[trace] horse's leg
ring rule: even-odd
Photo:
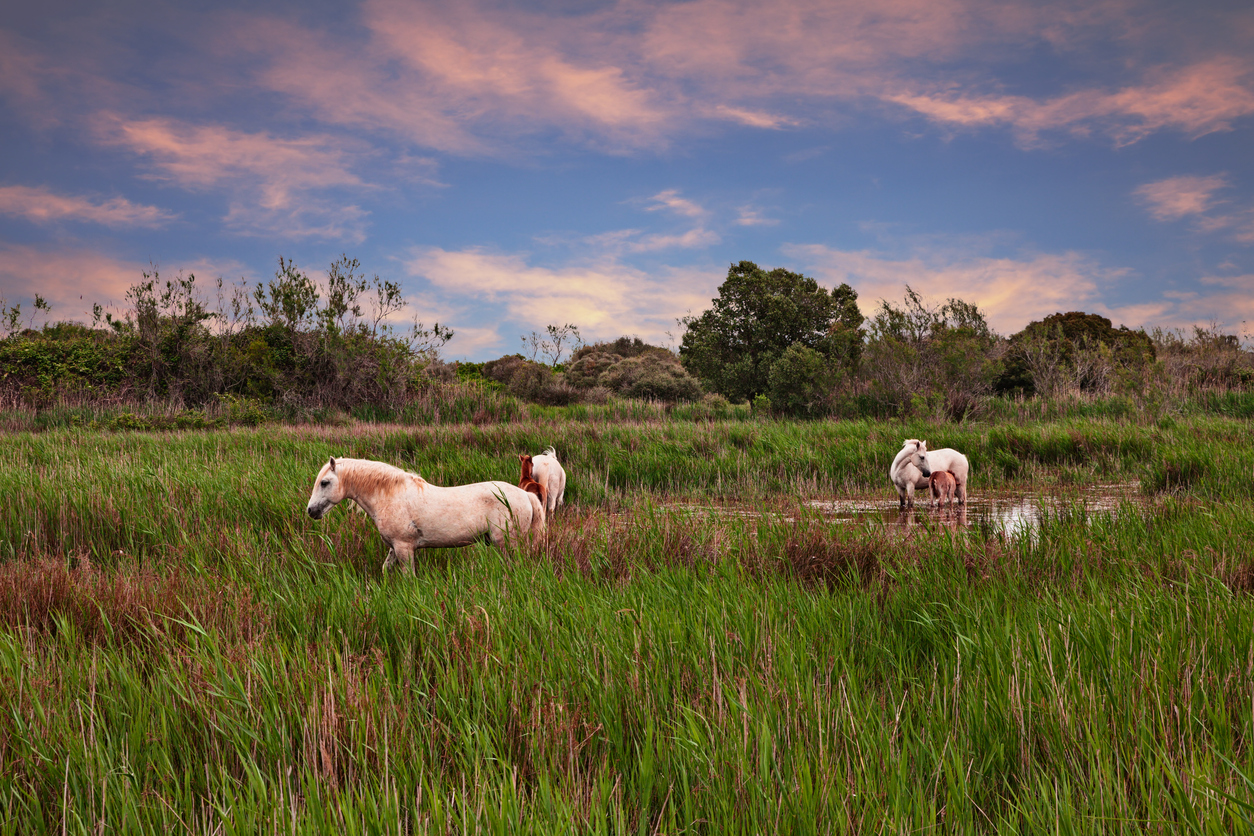
[[[397,560],[394,548],[390,547],[382,567],[384,574],[386,574],[394,568],[397,562]]]
[[[914,500],[915,486],[912,480],[905,485],[905,490],[906,508],[913,508],[914,504]]]
[[[394,544],[393,549],[395,554],[394,563],[399,563],[402,574],[413,575],[413,563],[414,545],[399,542]]]
[[[965,479],[957,483],[956,493],[959,505],[965,505],[967,496],[966,485]]]

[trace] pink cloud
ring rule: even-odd
[[[51,71],[46,62],[36,51],[27,47],[13,34],[0,29],[0,94],[19,101],[34,102],[42,97],[41,79]]]
[[[57,194],[46,187],[0,186],[0,213],[21,217],[36,223],[43,223],[64,220],[88,221],[118,228],[139,227],[159,227],[174,219],[177,215],[158,207],[132,203],[124,198],[117,197],[101,202],[94,202],[86,197]]]
[[[1216,211],[1219,206],[1230,205],[1234,201],[1215,197],[1215,193],[1231,186],[1223,175],[1199,176],[1186,175],[1169,178],[1144,185],[1134,190],[1134,195],[1144,203],[1153,218],[1160,221],[1170,221],[1193,216],[1196,222],[1195,227],[1202,232],[1227,234],[1229,238],[1243,244],[1254,244],[1254,206],[1231,208],[1227,211]]]
[[[1197,291],[1169,294],[1170,305],[1160,317],[1146,320],[1142,325],[1187,328],[1195,326],[1204,327],[1216,324],[1229,333],[1243,333],[1248,337],[1254,324],[1254,274],[1225,276],[1201,276]]]
[[[318,136],[284,139],[263,132],[249,133],[214,124],[198,125],[162,117],[131,119],[112,114],[102,114],[95,121],[96,134],[105,143],[124,147],[147,159],[156,170],[155,177],[172,181],[186,188],[206,188],[245,178],[258,184],[263,195],[262,205],[268,208],[280,208],[289,205],[298,190],[339,186],[364,186],[363,181],[349,170],[349,156],[340,142],[330,137]]]
[[[829,285],[847,282],[858,291],[860,308],[871,315],[881,298],[898,303],[907,284],[931,300],[958,298],[977,304],[997,331],[1007,335],[1022,329],[1027,323],[1059,311],[1084,310],[1108,316],[1113,322],[1135,328],[1184,327],[1217,323],[1228,331],[1240,330],[1245,322],[1254,322],[1254,275],[1199,277],[1193,291],[1164,291],[1159,298],[1128,305],[1109,301],[1120,285],[1134,277],[1130,269],[1106,267],[1078,253],[1034,254],[1019,258],[972,257],[949,249],[926,249],[911,257],[895,258],[867,251],[844,251],[820,245],[789,245],[784,251]]]
[[[774,226],[780,223],[779,219],[774,219],[763,216],[760,209],[747,205],[739,208],[736,224],[742,226]]]
[[[663,209],[671,211],[677,214],[689,217],[701,217],[706,214],[706,210],[698,204],[688,199],[681,197],[677,189],[668,189],[654,195],[648,200],[652,205],[646,207],[646,211],[657,211]]]
[[[125,148],[145,159],[154,171],[149,176],[191,189],[227,188],[237,194],[224,220],[228,226],[246,234],[279,234],[291,237],[320,237],[362,242],[368,213],[357,205],[342,205],[318,196],[317,191],[338,187],[371,188],[349,169],[353,157],[343,141],[327,136],[310,136],[291,139],[275,137],[265,132],[249,133],[214,124],[192,124],[169,118],[130,119],[114,114],[100,114],[93,123],[97,137],[105,143]]]
[[[725,105],[718,105],[712,111],[713,115],[753,127],[768,129],[780,129],[786,127],[795,127],[801,124],[801,119],[750,109]]]
[[[800,0],[771,4],[734,0],[694,0],[680,4],[622,0],[577,14],[558,14],[479,2],[456,4],[367,0],[363,8],[366,37],[358,42],[275,19],[246,18],[232,28],[227,40],[264,62],[258,80],[324,120],[349,127],[366,125],[451,154],[504,154],[525,136],[553,134],[614,152],[663,148],[678,134],[717,120],[771,131],[802,124],[837,123],[840,109],[878,103],[897,104],[946,127],[1009,127],[1024,145],[1036,145],[1045,130],[1075,135],[1098,132],[1123,145],[1165,128],[1195,136],[1226,128],[1254,110],[1251,60],[1237,50],[1198,62],[1178,36],[1181,20],[1147,16],[1138,0],[1039,4],[982,0]],[[1114,49],[1124,59],[1123,84],[1092,81],[1052,95],[1031,96],[1002,93],[998,76],[1000,63],[1047,43],[1064,61]]]
[[[109,304],[123,301],[127,288],[141,280],[143,271],[151,269],[149,265],[118,259],[104,253],[87,249],[38,246],[0,243],[0,295],[8,304],[25,303],[37,292],[52,303],[51,319],[89,321],[93,303]]]
[[[404,264],[410,275],[422,278],[454,300],[475,301],[481,313],[483,302],[500,305],[499,320],[521,321],[536,329],[560,320],[578,325],[585,339],[612,339],[625,334],[636,334],[647,341],[665,344],[667,331],[674,331],[676,318],[693,309],[705,308],[720,280],[715,270],[670,268],[659,273],[632,268],[611,257],[553,267],[531,264],[523,253],[494,253],[478,248],[451,251],[434,247],[414,249]]]
[[[991,325],[1002,334],[1020,330],[1028,322],[1057,312],[1091,307],[1101,299],[1101,292],[1127,276],[1127,270],[1105,268],[1076,253],[1038,254],[1025,258],[960,257],[946,252],[925,253],[906,258],[892,258],[866,251],[844,251],[821,245],[789,245],[784,252],[806,265],[816,276],[830,284],[848,283],[858,291],[860,307],[869,315],[883,298],[896,303],[903,297],[906,284],[928,297],[942,299],[953,297],[977,304],[986,314]]]
[[[498,139],[553,129],[614,151],[656,143],[671,106],[649,85],[634,77],[633,68],[620,66],[597,55],[578,56],[563,48],[562,40],[576,33],[559,18],[502,9],[483,10],[469,6],[397,3],[383,0],[363,5],[364,22],[369,34],[368,44],[343,45],[342,40],[279,20],[264,20],[233,28],[230,43],[262,58],[267,63],[258,76],[267,87],[285,93],[329,122],[357,127],[365,124],[445,152],[474,155],[503,153],[506,146]],[[605,41],[598,33],[584,29],[578,34]]]
[[[1147,207],[1152,217],[1160,221],[1176,220],[1189,215],[1206,213],[1216,202],[1213,193],[1228,187],[1228,182],[1222,175],[1204,176],[1177,176],[1138,187],[1134,193]]]
[[[1175,129],[1193,137],[1230,129],[1234,121],[1254,114],[1254,68],[1248,60],[1221,58],[1175,70],[1155,69],[1144,83],[1114,91],[1087,89],[1041,101],[1024,96],[971,94],[964,89],[924,93],[885,93],[884,99],[911,109],[935,122],[962,127],[1005,126],[1012,128],[1024,145],[1039,144],[1042,131],[1061,130],[1081,135],[1097,130],[1110,135],[1117,145],[1128,145],[1162,129]]]

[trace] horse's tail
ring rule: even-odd
[[[558,459],[556,451],[553,446],[548,446],[541,455],[551,456],[556,460]]]
[[[531,525],[530,530],[533,535],[541,535],[545,532],[546,523],[545,506],[537,494],[529,492],[526,494],[530,499],[532,510]]]

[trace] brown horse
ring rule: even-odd
[[[521,465],[521,478],[518,486],[526,492],[534,494],[539,498],[542,507],[546,504],[547,491],[544,485],[533,478],[533,457],[528,454],[519,454]]]
[[[942,501],[947,505],[952,503],[957,485],[955,475],[948,471],[932,471],[929,480],[932,501],[934,505]]]

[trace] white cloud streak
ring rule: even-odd
[[[178,215],[158,207],[133,203],[121,196],[98,202],[81,196],[59,194],[45,187],[11,185],[0,187],[0,213],[23,218],[34,223],[50,223],[60,221],[79,221],[95,223],[115,228],[160,227],[175,219]]]
[[[630,333],[655,343],[666,343],[666,332],[675,330],[675,320],[691,309],[705,308],[719,281],[716,273],[698,268],[665,268],[658,272],[641,270],[608,257],[589,263],[570,263],[554,267],[532,263],[525,254],[492,252],[481,248],[446,250],[436,247],[414,248],[404,262],[408,274],[427,282],[454,304],[476,304],[482,312],[489,305],[496,324],[476,323],[480,329],[496,330],[503,320],[517,321],[537,330],[559,321],[577,324],[586,339],[611,339]]]

